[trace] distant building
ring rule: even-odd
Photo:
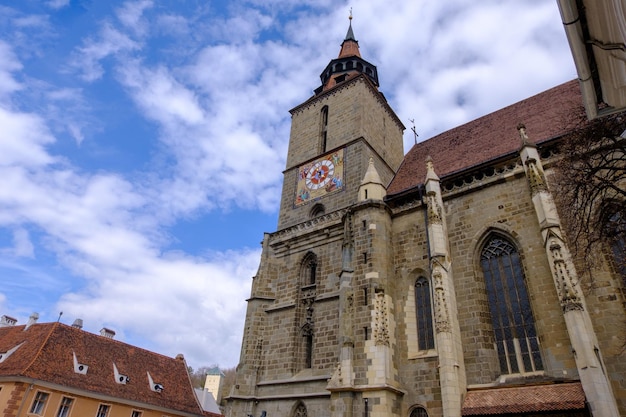
[[[165,417],[219,417],[218,413],[208,413],[203,411],[194,393],[183,355],[171,358],[114,340],[114,332],[104,328],[99,336],[82,330],[82,322],[78,319],[72,327],[61,323],[36,323],[37,316],[33,315],[26,325],[16,325],[16,320],[6,316],[0,317],[0,409],[3,417]]]
[[[201,406],[203,410],[208,412],[217,414],[221,414],[220,408],[215,399],[213,394],[209,391],[207,389],[195,388],[195,393]]]
[[[208,391],[213,394],[213,397],[218,404],[220,403],[222,396],[222,391],[223,381],[225,376],[221,370],[216,366],[208,371],[206,376],[205,383],[204,387],[205,391]]]

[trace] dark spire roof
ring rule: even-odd
[[[350,16],[350,20],[349,27],[348,31],[344,40],[344,42],[349,40],[357,42],[355,38],[351,24],[352,16]]]

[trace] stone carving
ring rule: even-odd
[[[443,277],[439,266],[433,267],[433,274],[432,274],[435,292],[435,329],[437,333],[444,332],[451,332],[451,328],[447,304],[445,291],[443,283]]]
[[[537,161],[533,158],[528,158],[525,163],[527,167],[527,176],[531,190],[532,196],[542,191],[547,191],[547,187],[545,177],[543,172],[537,164]]]
[[[428,209],[428,218],[429,224],[442,224],[441,208],[438,203],[435,192],[433,191],[427,193]]]
[[[313,306],[314,300],[313,298],[302,299],[302,302],[305,306],[305,313],[306,315],[305,322],[301,328],[301,332],[303,336],[309,336],[313,334],[313,316],[314,310]]]
[[[374,329],[373,334],[376,345],[384,345],[389,346],[389,341],[387,307],[384,292],[376,293],[374,315],[375,313],[374,322]]]
[[[296,408],[294,412],[294,417],[308,417],[307,410],[304,404],[300,403]]]
[[[581,311],[584,310],[581,299],[576,288],[563,256],[560,241],[555,237],[551,237],[549,247],[553,262],[555,273],[556,285],[560,301],[564,312],[577,310]]]

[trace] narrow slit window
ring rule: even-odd
[[[417,327],[418,345],[419,350],[425,350],[434,349],[434,344],[433,323],[431,297],[429,282],[425,277],[419,277],[415,283],[415,295]]]

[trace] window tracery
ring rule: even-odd
[[[503,374],[531,372],[543,369],[538,338],[536,332],[519,253],[512,243],[503,237],[494,235],[486,243],[481,253],[481,265],[484,275],[500,367]]]

